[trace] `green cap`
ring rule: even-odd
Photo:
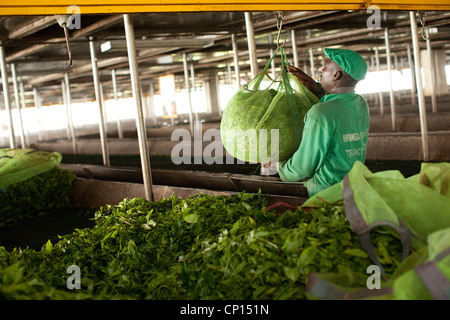
[[[356,52],[351,50],[346,49],[342,49],[324,48],[324,53],[333,61],[344,71],[351,76],[355,80],[359,81],[364,79],[368,69],[367,64],[362,56]]]

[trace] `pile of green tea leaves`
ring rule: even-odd
[[[373,264],[360,245],[359,239],[352,231],[345,217],[342,204],[326,204],[308,212],[299,209],[278,215],[272,209],[266,212],[267,198],[261,194],[240,193],[228,196],[213,196],[200,194],[184,200],[173,197],[156,202],[149,202],[142,198],[126,199],[117,205],[100,208],[95,214],[95,227],[78,229],[72,234],[62,236],[57,243],[47,242],[39,252],[28,248],[16,248],[9,252],[0,246],[0,299],[156,299],[162,300],[207,299],[305,299],[305,287],[308,274],[315,271],[328,272],[352,271],[364,274],[368,266]],[[395,237],[380,230],[373,230],[372,237],[375,250],[388,275],[393,273],[400,261],[401,246]],[[80,267],[81,289],[68,290],[66,284],[71,274],[66,271],[72,264]]]
[[[71,206],[71,202],[73,183],[76,177],[71,171],[65,170],[55,167],[55,168],[35,176],[22,182],[11,185],[0,191],[0,228],[8,227],[30,217],[49,215]]]

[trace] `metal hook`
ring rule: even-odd
[[[422,11],[418,11],[419,16],[419,20],[422,26],[421,33],[422,38],[426,41],[429,40],[429,34],[427,29],[425,29],[425,15]]]
[[[283,20],[283,11],[274,11],[274,14],[277,19],[277,27],[278,31],[277,40],[277,47],[280,47],[280,37],[282,28]],[[286,40],[284,40],[282,47],[284,47],[286,42]]]

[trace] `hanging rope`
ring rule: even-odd
[[[54,15],[59,25],[63,28],[64,32],[66,45],[68,53],[68,57],[69,61],[68,64],[68,68],[72,67],[72,58],[70,46],[69,42],[68,25],[67,27],[69,16],[67,15]]]
[[[65,23],[63,27],[64,31],[65,37],[68,54],[68,57],[69,61],[68,66],[69,68],[72,67],[72,58],[71,51],[69,43],[69,38],[67,25]]]

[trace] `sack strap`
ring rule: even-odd
[[[292,119],[295,123],[295,119],[300,119],[300,115],[296,104],[293,90],[290,84],[289,75],[288,77],[287,71],[288,65],[287,58],[284,47],[279,47],[281,56],[282,67],[281,71],[282,81],[284,86],[289,107],[291,114]],[[294,124],[294,133],[297,141],[301,136],[300,127],[295,125]]]
[[[320,274],[310,273],[308,276],[308,278],[305,290],[306,293],[318,298],[322,299],[333,300],[345,300],[366,299],[375,298],[392,294],[393,289],[389,287],[383,287],[379,289],[375,289],[361,288],[354,290],[351,289],[347,290],[336,285],[331,282],[321,278]]]
[[[445,250],[435,258],[435,260],[427,262],[416,267],[414,270],[421,280],[428,291],[434,299],[439,300],[450,300],[450,282],[447,278],[437,266],[436,263],[450,255],[450,247],[449,249]]]
[[[431,261],[420,265],[414,269],[417,274],[433,298],[437,300],[450,300],[450,284],[448,280],[438,267],[436,266],[435,262]]]
[[[252,88],[248,88],[248,87],[246,84],[245,87],[250,90],[259,90],[260,85],[265,76],[272,80],[272,83],[275,82],[275,79],[272,79],[268,76],[267,71],[271,65],[272,60],[274,59],[277,53],[281,48],[282,47],[277,47],[277,48],[267,63],[264,68],[255,79],[256,79],[255,83],[253,84]]]
[[[388,226],[394,229],[399,233],[401,242],[403,248],[402,261],[408,256],[411,251],[411,233],[400,221],[400,225],[397,225],[389,221],[378,221],[368,225],[363,215],[359,209],[354,198],[354,193],[351,187],[347,173],[343,180],[343,192],[344,208],[347,219],[355,233],[359,236],[362,246],[373,262],[380,268],[383,278],[386,277],[385,272],[375,253],[371,240],[370,234],[370,230],[378,226]]]

